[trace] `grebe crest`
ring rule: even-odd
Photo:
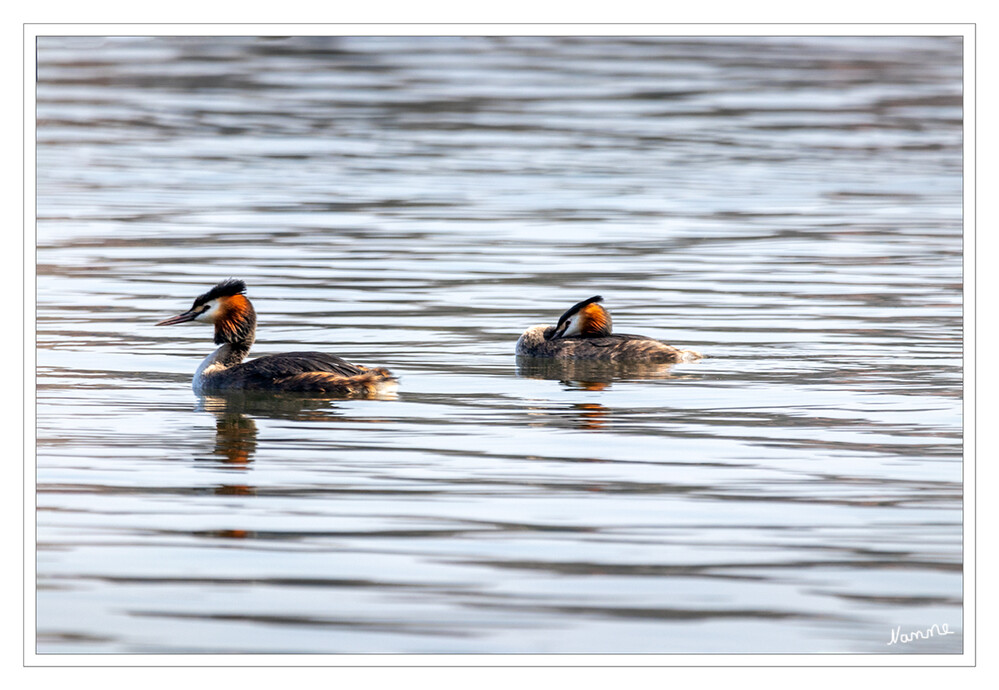
[[[392,393],[396,378],[386,369],[354,365],[338,357],[318,352],[296,352],[265,356],[243,363],[255,339],[256,313],[248,298],[244,281],[229,278],[195,299],[190,310],[155,324],[161,326],[197,321],[214,325],[214,342],[221,347],[204,359],[195,374],[193,385],[196,391],[261,390],[328,393],[353,397]]]
[[[613,333],[610,313],[600,303],[604,299],[599,295],[577,303],[561,315],[555,326],[534,326],[526,330],[517,342],[516,353],[520,355],[567,360],[590,360],[612,362],[674,362],[692,361],[702,357],[698,353],[677,348],[658,340],[643,336]]]

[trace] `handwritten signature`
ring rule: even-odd
[[[901,625],[891,630],[891,638],[887,645],[892,645],[898,643],[906,644],[912,641],[922,639],[928,639],[938,635],[942,636],[955,634],[955,631],[950,631],[948,625],[945,623],[940,625],[934,624],[925,630],[916,630],[909,632],[901,633]]]

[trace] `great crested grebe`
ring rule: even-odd
[[[561,316],[555,326],[538,325],[528,328],[518,340],[515,351],[519,355],[570,360],[588,360],[612,362],[682,362],[700,359],[702,355],[690,350],[683,350],[645,336],[612,333],[612,320],[608,311],[598,303],[602,301],[602,296],[595,296],[574,305]]]
[[[197,321],[213,324],[215,328],[214,342],[221,346],[202,361],[195,374],[193,386],[196,391],[273,391],[318,392],[357,397],[387,392],[394,387],[395,377],[384,368],[370,368],[350,363],[338,357],[318,352],[294,352],[263,356],[243,363],[255,339],[256,316],[253,306],[245,295],[246,285],[242,280],[228,279],[196,298],[190,310],[155,324],[161,326]]]

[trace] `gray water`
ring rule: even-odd
[[[950,38],[51,38],[37,41],[37,652],[51,653],[958,653],[962,651],[962,44]],[[395,399],[338,400],[283,396],[196,397],[190,376],[213,346],[207,325],[152,326],[230,275],[246,280],[260,323],[254,355],[313,348],[391,370],[401,378]],[[700,362],[635,369],[555,368],[516,359],[512,348],[520,333],[592,295],[603,294],[617,331],[645,334],[706,355]],[[892,630],[925,630],[937,624],[954,634],[889,645]]]

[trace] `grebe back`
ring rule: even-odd
[[[198,392],[209,391],[259,390],[326,393],[349,396],[366,396],[388,391],[394,387],[395,377],[385,368],[370,368],[350,363],[338,357],[318,352],[293,352],[260,357],[244,363],[255,338],[256,312],[245,294],[246,286],[242,280],[227,279],[197,298],[190,310],[155,324],[161,326],[197,321],[213,324],[215,328],[214,342],[221,346],[202,361],[194,376],[193,387]]]
[[[561,316],[555,326],[538,325],[528,328],[517,341],[516,350],[517,355],[572,360],[596,360],[622,362],[676,362],[691,361],[701,358],[700,354],[690,350],[683,350],[654,339],[643,336],[612,333],[612,320],[608,311],[600,303],[603,297],[595,296],[574,305]]]

